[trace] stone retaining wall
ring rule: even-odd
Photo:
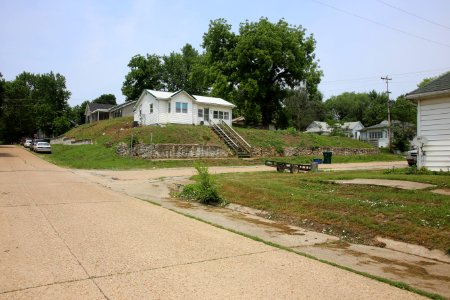
[[[74,145],[79,145],[92,144],[92,140],[88,139],[78,140],[71,138],[63,137],[61,138],[57,138],[51,139],[50,143],[53,144]]]
[[[358,149],[354,148],[320,147],[312,147],[308,148],[298,147],[284,147],[281,149],[277,149],[274,147],[261,148],[259,147],[252,147],[252,157],[289,157],[294,156],[313,155],[322,156],[324,151],[331,151],[335,155],[340,155],[347,156],[354,155],[375,154],[379,153],[379,148],[366,148]]]
[[[154,159],[170,159],[193,158],[224,158],[233,156],[233,154],[221,147],[217,146],[190,144],[137,144],[133,146],[132,155],[143,158]],[[129,146],[125,143],[121,143],[117,146],[116,151],[119,155],[126,156],[130,155],[129,150]]]

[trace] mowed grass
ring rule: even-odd
[[[206,166],[243,166],[262,165],[267,160],[285,161],[295,163],[310,163],[315,156],[285,157],[246,159],[239,159],[234,157],[219,159],[190,159],[168,160],[155,160],[124,156],[119,156],[115,151],[115,146],[107,147],[101,144],[94,144],[92,145],[77,145],[73,146],[63,145],[52,145],[52,154],[48,154],[40,155],[42,158],[55,164],[64,167],[80,169],[114,169],[118,170],[137,169],[165,168],[182,167],[194,167],[196,163],[201,163]],[[332,156],[333,163],[361,162],[382,161],[396,161],[405,159],[402,156],[382,153],[371,155],[337,156]]]
[[[443,188],[450,188],[450,175],[422,175],[386,174],[382,171],[354,171],[352,172],[326,172],[299,174],[293,174],[272,172],[258,173],[242,173],[214,175],[221,194],[227,201],[263,210],[270,213],[271,218],[295,225],[338,236],[349,241],[373,245],[376,235],[410,243],[422,245],[431,249],[440,249],[450,254],[450,197],[432,193],[428,190],[415,191],[376,186],[346,185],[336,184],[328,181],[339,179],[370,178],[395,179],[431,183]]]

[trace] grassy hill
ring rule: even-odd
[[[90,124],[86,124],[73,129],[65,134],[65,136],[80,139],[91,139],[99,144],[107,144],[112,145],[122,141],[126,142],[130,141],[131,136],[138,141],[142,143],[156,143],[191,144],[216,145],[223,145],[222,141],[206,126],[180,125],[170,124],[164,127],[154,126],[150,126],[134,128],[131,127],[132,119],[131,117],[120,118],[107,120]],[[236,131],[253,146],[260,147],[273,147],[277,148],[286,147],[334,147],[357,148],[373,148],[369,144],[356,140],[344,137],[332,136],[322,136],[314,134],[285,130],[273,131],[242,128],[235,128]]]

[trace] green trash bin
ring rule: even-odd
[[[323,158],[324,156],[323,163],[326,164],[331,164],[332,158],[332,152],[330,151],[325,151],[327,152],[323,152]]]

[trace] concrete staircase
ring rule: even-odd
[[[239,158],[251,157],[251,148],[250,144],[241,137],[238,133],[222,120],[220,120],[218,124],[210,120],[209,123],[211,128],[224,142],[230,149],[234,151]]]

